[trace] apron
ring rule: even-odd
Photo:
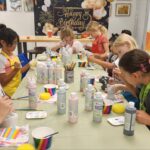
[[[13,77],[11,81],[7,83],[8,84],[4,86],[3,89],[5,93],[9,96],[12,96],[15,92],[19,85],[21,81],[21,71],[18,71],[14,77]],[[14,66],[13,66],[15,63],[16,62],[20,63],[19,58],[17,56],[13,56],[13,58],[9,58],[11,57],[9,56],[5,53],[2,51],[1,50],[1,54],[8,60],[10,64],[10,68],[13,69],[14,69]]]

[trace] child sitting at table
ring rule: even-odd
[[[94,39],[93,44],[92,42],[92,47],[85,45],[86,50],[87,49],[90,49],[91,52],[94,53],[94,57],[97,57],[104,60],[105,59],[107,58],[109,51],[109,42],[107,36],[107,30],[104,26],[99,24],[99,23],[95,21],[91,21],[87,26],[87,32],[89,32],[89,33]]]
[[[19,40],[19,37],[17,33],[11,29],[6,27],[5,25],[1,24],[0,25],[0,46],[2,49],[0,55],[0,82],[5,92],[8,96],[12,96],[16,90],[19,85],[21,81],[21,73],[26,72],[29,68],[29,64],[28,64],[23,67],[22,68],[18,57],[15,55],[13,53]]]
[[[84,50],[82,43],[77,40],[74,39],[74,34],[72,29],[68,27],[66,27],[62,29],[61,30],[60,34],[61,42],[59,42],[56,46],[51,48],[51,50],[56,51],[64,47],[69,50],[71,54],[73,53],[77,53],[82,51],[83,50]]]
[[[139,109],[136,113],[136,118],[139,123],[146,125],[150,130],[150,58],[149,54],[143,51],[144,50],[139,50],[135,49],[123,55],[119,62],[119,67],[121,71],[122,75],[126,81],[132,85],[132,92],[139,97],[140,101],[140,111]],[[135,87],[139,86],[140,84],[140,91],[141,92],[137,93],[137,89]]]

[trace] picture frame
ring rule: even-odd
[[[131,3],[116,3],[115,16],[130,16],[131,12]]]

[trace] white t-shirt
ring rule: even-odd
[[[1,83],[0,86],[0,95],[1,97],[5,95],[5,93],[2,88]]]
[[[114,62],[114,63],[119,69],[119,60],[121,59],[117,58]]]

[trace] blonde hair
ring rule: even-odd
[[[135,49],[139,48],[138,47],[136,40],[131,36],[127,34],[121,34],[114,42],[112,47],[113,49],[113,50],[119,46],[121,46],[127,44],[129,46],[130,50]]]
[[[86,30],[89,32],[94,32],[98,31],[98,30],[106,36],[108,36],[108,32],[107,28],[95,21],[93,21],[89,22],[89,24],[87,26]]]
[[[72,37],[70,38],[74,39],[74,34],[72,29],[68,27],[61,29],[60,33],[60,37],[62,41],[65,37]]]

